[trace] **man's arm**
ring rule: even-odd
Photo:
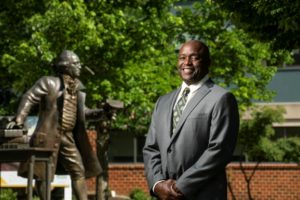
[[[152,195],[153,195],[153,188],[154,184],[158,182],[158,181],[165,180],[165,177],[163,176],[161,162],[161,158],[160,151],[156,138],[156,130],[155,119],[160,116],[157,116],[157,112],[159,101],[160,100],[158,100],[155,106],[155,108],[153,112],[152,117],[151,123],[149,129],[146,140],[143,150],[144,165],[145,167],[146,176],[148,183],[149,189]]]
[[[178,200],[183,198],[183,194],[176,190],[175,182],[177,181],[170,179],[166,180],[166,176],[165,178],[162,171],[161,155],[156,135],[157,133],[157,128],[155,122],[161,118],[158,116],[157,111],[159,103],[160,98],[156,104],[152,117],[151,124],[147,136],[145,144],[143,151],[144,159],[144,163],[150,194],[157,197],[162,200]]]
[[[161,166],[161,160],[159,150],[156,145],[153,144],[153,138],[150,138],[150,131],[149,131],[146,142],[143,152],[144,152],[144,159],[146,174],[147,179],[150,192],[151,195],[154,196],[159,197],[160,200],[178,200],[183,198],[183,194],[179,191],[177,189],[175,185],[176,181],[171,179],[165,180],[165,179],[162,173]]]
[[[209,136],[208,146],[207,148],[195,164],[185,171],[182,175],[176,182],[177,187],[183,194],[188,196],[194,194],[214,176],[220,171],[224,170],[225,167],[230,160],[232,156],[233,151],[235,147],[236,140],[239,127],[239,119],[238,108],[237,103],[234,97],[231,93],[225,93],[221,98],[215,105],[212,114],[211,124]]]
[[[42,77],[22,96],[22,99],[19,105],[16,117],[14,120],[17,126],[18,126],[22,127],[24,124],[24,122],[30,111],[32,107],[40,102],[42,97],[48,93],[48,80],[46,77]]]

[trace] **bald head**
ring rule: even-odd
[[[209,50],[207,46],[202,42],[197,40],[192,40],[188,41],[182,45],[179,52],[178,63],[177,65],[179,74],[183,81],[185,81],[188,85],[193,84],[198,82],[207,74],[208,74],[210,63],[210,59]]]
[[[202,42],[198,40],[191,40],[186,42],[181,46],[180,51],[183,47],[188,46],[193,46],[200,56],[201,56],[203,64],[208,67],[209,67],[211,62],[210,57],[210,53],[208,48],[207,45]]]

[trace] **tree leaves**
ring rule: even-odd
[[[193,7],[189,4],[175,4],[177,0],[156,1],[150,0],[118,1],[104,1],[84,0],[63,1],[55,0],[49,1],[25,0],[12,2],[4,0],[0,9],[1,62],[0,67],[3,72],[0,76],[5,78],[1,79],[1,88],[13,88],[16,93],[22,93],[30,87],[40,76],[52,74],[51,62],[62,50],[67,49],[75,51],[78,55],[83,65],[81,80],[86,86],[88,95],[87,104],[93,108],[107,98],[122,100],[125,104],[124,112],[119,115],[114,127],[142,134],[146,133],[154,103],[159,96],[169,92],[181,84],[176,69],[176,51],[181,43],[188,39],[201,39],[209,46],[213,60],[211,75],[220,85],[230,89],[237,96],[241,110],[245,110],[253,100],[267,100],[271,98],[272,92],[266,90],[266,86],[271,79],[276,70],[276,66],[288,60],[290,55],[283,51],[273,51],[269,43],[263,43],[250,37],[246,32],[236,26],[229,20],[230,14],[210,1],[196,2]],[[95,76],[85,70],[84,66],[88,66],[93,71]]]
[[[261,40],[271,42],[273,47],[277,49],[282,49],[282,48],[291,50],[299,48],[300,43],[299,42],[300,37],[298,33],[300,28],[300,23],[299,25],[300,17],[299,11],[300,5],[300,1],[286,0],[287,1],[276,0],[272,1],[268,0],[267,1],[263,0],[243,1],[237,0],[236,1],[228,0],[223,1],[217,0],[214,1],[218,3],[222,6],[221,7],[231,12],[231,18],[237,26],[242,28],[251,34],[251,36],[258,38]]]
[[[254,99],[267,101],[271,99],[273,92],[267,91],[266,86],[271,80],[278,66],[282,65],[279,60],[288,62],[291,60],[289,55],[284,51],[273,51],[270,43],[264,43],[254,39],[242,29],[236,27],[233,23],[229,21],[229,13],[223,10],[218,5],[212,4],[209,0],[202,3],[195,3],[192,8],[182,8],[180,16],[183,20],[183,25],[181,33],[183,38],[185,33],[187,33],[197,39],[198,38],[204,40],[208,45],[210,49],[212,58],[211,76],[223,86],[231,89],[238,99],[241,110],[245,110],[251,104]]]

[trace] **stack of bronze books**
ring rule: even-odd
[[[29,146],[29,144],[27,134],[27,130],[25,129],[7,129],[6,126],[8,123],[10,118],[2,117],[0,119],[0,149],[13,149],[28,148]]]

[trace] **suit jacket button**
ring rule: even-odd
[[[170,149],[168,149],[167,152],[170,153],[173,151]]]

